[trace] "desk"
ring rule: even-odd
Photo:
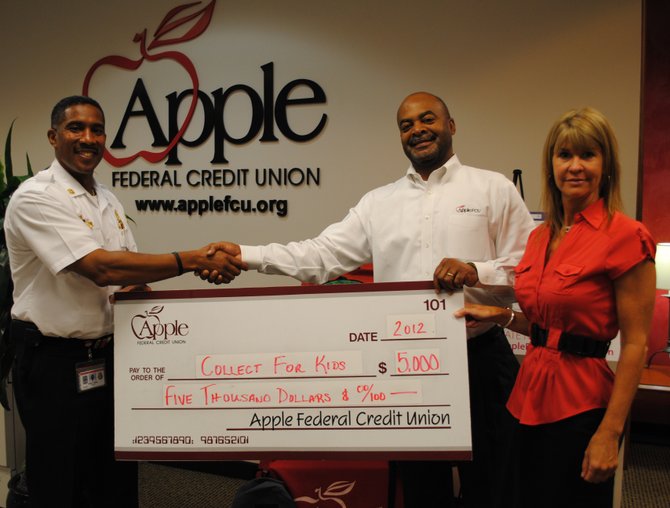
[[[665,425],[670,425],[670,366],[664,365],[653,365],[643,370],[638,391],[632,405],[631,412],[631,421],[636,422]]]

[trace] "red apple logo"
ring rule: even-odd
[[[155,339],[155,334],[156,326],[161,324],[159,317],[157,316],[164,308],[164,306],[155,306],[151,309],[143,313],[145,314],[139,314],[134,316],[131,321],[131,327],[134,334],[138,339],[145,340],[151,340]]]
[[[345,496],[351,492],[354,488],[356,481],[335,481],[322,492],[321,486],[315,489],[316,498],[309,496],[303,496],[293,499],[297,503],[317,504],[320,502],[326,502],[330,501],[337,504],[342,508],[346,508],[346,503],[340,498]]]
[[[211,20],[216,0],[212,0],[207,6],[195,12],[178,17],[184,11],[202,2],[195,2],[179,6],[169,11],[154,33],[152,40],[147,47],[147,33],[146,29],[134,36],[133,42],[139,42],[140,48],[140,58],[135,60],[119,55],[112,55],[104,57],[94,63],[85,76],[82,93],[88,96],[90,82],[93,75],[101,66],[108,65],[132,71],[138,69],[144,61],[156,61],[164,59],[168,59],[178,63],[188,74],[192,82],[193,96],[188,112],[180,129],[164,150],[157,152],[142,150],[131,156],[116,158],[105,148],[104,158],[108,163],[115,167],[125,166],[140,157],[151,163],[157,163],[164,159],[181,139],[187,129],[195,111],[198,99],[199,81],[195,67],[189,58],[182,53],[175,51],[167,51],[159,53],[148,53],[152,49],[171,44],[177,44],[194,39],[205,31]],[[193,25],[184,35],[172,38],[164,37],[184,24],[193,21]]]

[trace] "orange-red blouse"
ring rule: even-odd
[[[522,424],[533,425],[554,422],[596,408],[606,407],[612,390],[614,375],[604,359],[581,357],[556,350],[561,330],[605,341],[613,339],[619,332],[613,281],[645,259],[654,259],[655,243],[644,225],[617,212],[609,223],[603,201],[599,200],[575,216],[574,224],[553,253],[545,265],[544,261],[549,242],[549,228],[542,224],[531,233],[524,255],[515,271],[515,292],[521,308],[530,321],[549,331],[546,348],[529,345],[507,407]]]

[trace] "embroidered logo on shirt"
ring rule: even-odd
[[[117,222],[118,227],[120,230],[124,230],[125,228],[125,226],[120,216],[117,211],[118,210],[114,210],[114,212]]]
[[[456,208],[456,213],[467,214],[479,214],[481,213],[481,209],[477,208],[472,208],[468,207],[465,205],[461,205]]]
[[[72,188],[68,188],[67,191],[70,195],[74,195],[75,193],[75,192]]]
[[[94,227],[94,225],[92,221],[88,219],[84,218],[80,213],[79,218],[90,228],[88,229],[93,229]]]

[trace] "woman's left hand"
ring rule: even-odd
[[[606,481],[615,474],[618,464],[619,440],[619,436],[613,435],[606,435],[607,433],[599,430],[593,435],[585,452],[582,467],[581,477],[586,481],[593,483],[600,483]]]

